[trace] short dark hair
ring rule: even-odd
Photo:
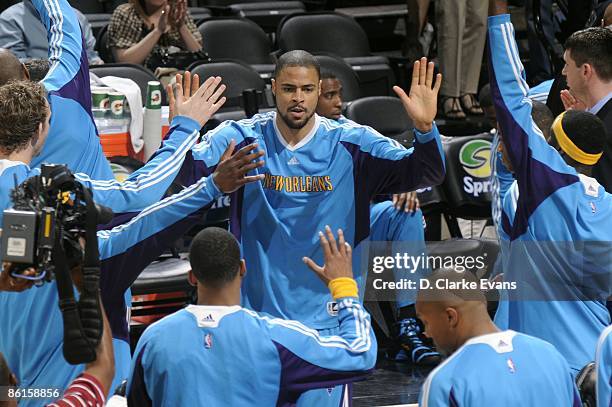
[[[321,71],[319,63],[314,56],[306,51],[302,50],[294,50],[285,53],[281,55],[276,64],[274,73],[274,77],[277,78],[282,70],[286,67],[299,67],[314,68],[317,72],[318,77],[321,78]]]
[[[194,238],[191,245],[189,257],[192,271],[199,282],[204,285],[215,287],[220,287],[234,280],[239,271],[241,259],[240,249],[238,243],[232,234],[225,230],[217,227],[208,227],[198,233]]]
[[[564,113],[561,125],[568,138],[579,148],[583,151],[590,154],[598,154],[603,151],[606,141],[606,129],[602,120],[594,114],[585,111],[569,110]]]
[[[320,79],[323,80],[327,79],[338,80],[338,77],[331,71],[327,69],[322,69],[320,75]]]
[[[31,59],[24,62],[24,64],[28,70],[30,76],[30,80],[37,82],[41,81],[44,79],[50,68],[50,61],[45,58],[38,58],[36,59]]]
[[[41,83],[26,80],[12,81],[5,85],[0,87],[0,150],[7,155],[19,150],[23,149],[36,133],[38,126],[46,120],[47,112],[46,92]]]
[[[550,139],[551,132],[551,128],[555,118],[552,112],[545,103],[540,102],[532,99],[532,111],[531,116],[533,120],[538,127],[542,132],[546,140]]]
[[[606,81],[612,80],[612,30],[600,27],[592,27],[574,33],[565,41],[565,49],[569,51],[571,57],[575,62],[578,67],[586,63],[591,64],[599,77]]]

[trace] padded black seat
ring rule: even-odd
[[[70,5],[84,14],[97,14],[106,13],[103,2],[96,0],[69,0]]]
[[[221,111],[236,110],[241,104],[243,90],[248,89],[254,89],[261,92],[265,92],[265,82],[253,68],[239,61],[221,61],[212,63],[194,64],[187,69],[193,74],[198,74],[202,80],[211,76],[221,76],[227,88],[223,94],[227,97],[227,101]]]
[[[481,133],[476,135],[461,137],[444,138],[442,143],[446,159],[446,177],[442,185],[448,206],[445,211],[451,215],[469,219],[482,219],[490,217],[491,205],[491,186],[490,179],[491,171],[489,159],[492,137],[491,133]]]
[[[197,22],[211,17],[211,12],[208,8],[202,7],[189,7],[188,9],[190,15],[195,22]]]
[[[343,101],[348,102],[357,99],[361,97],[361,91],[358,77],[349,64],[348,64],[342,59],[336,56],[326,55],[315,55],[315,57],[320,64],[321,70],[325,70],[333,73],[340,81],[343,87],[342,94]]]
[[[139,276],[132,286],[132,295],[139,295],[180,291],[187,291],[191,288],[187,279],[188,273],[191,268],[189,261],[185,259],[177,258],[161,258],[163,259],[151,263]]]
[[[485,266],[479,269],[477,263],[472,267],[466,269],[476,274],[477,278],[487,278],[493,270],[500,248],[497,239],[487,239],[483,238],[475,239],[462,239],[454,238],[437,242],[427,242],[427,254],[430,256],[439,256],[443,258],[449,256],[455,259],[465,256],[469,256],[475,259],[481,255],[480,259]]]
[[[355,100],[348,104],[346,110],[345,114],[347,118],[360,124],[370,126],[382,134],[399,142],[407,147],[411,147],[413,142],[414,135],[413,130],[414,126],[411,119],[407,114],[400,100],[396,97],[384,96],[374,96]]]
[[[271,45],[268,37],[261,27],[248,19],[236,18],[220,18],[203,21],[198,28],[200,32],[205,39],[203,49],[213,60],[233,59],[243,62],[254,68],[263,78],[269,78],[274,70],[274,63],[271,54]]]
[[[114,54],[112,50],[109,45],[108,36],[108,23],[98,30],[96,37],[96,41],[95,50],[98,51],[99,55],[105,62],[107,64],[115,62]]]
[[[352,17],[332,12],[321,12],[319,13],[300,13],[291,15],[285,18],[280,24],[277,31],[277,41],[281,51],[302,49],[315,54],[322,53],[338,55],[351,65],[356,72],[360,80],[363,96],[376,96],[390,95],[392,86],[395,82],[395,75],[386,57],[372,56],[366,34],[359,24]]]
[[[111,14],[105,13],[99,13],[97,14],[87,14],[85,15],[91,26],[93,35],[97,38],[98,35],[101,30],[110,23]]]
[[[267,32],[275,32],[281,20],[287,16],[296,13],[305,12],[305,5],[300,1],[275,1],[253,2],[249,3],[242,1],[237,4],[231,4],[229,7],[230,14],[241,17],[250,19],[263,28]]]

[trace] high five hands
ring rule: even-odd
[[[433,78],[434,66],[432,62],[427,63],[427,58],[424,57],[414,63],[411,86],[408,94],[400,87],[394,85],[393,89],[401,100],[406,111],[412,120],[417,130],[423,133],[431,131],[434,119],[437,112],[437,98],[442,79],[442,75],[438,73],[434,82]]]

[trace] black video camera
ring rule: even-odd
[[[12,193],[13,208],[4,211],[2,242],[2,260],[12,263],[11,272],[12,276],[36,280],[37,284],[56,279],[60,307],[62,313],[64,333],[63,353],[66,360],[72,364],[90,363],[96,359],[96,349],[103,333],[103,321],[100,300],[100,266],[96,228],[97,224],[110,222],[114,213],[107,208],[95,204],[90,190],[77,181],[65,165],[43,165],[39,176],[33,177],[16,186]],[[71,270],[78,266],[81,271],[80,296],[75,300]],[[37,274],[33,277],[22,275],[28,267],[34,268]],[[83,238],[84,248],[80,245]]]
[[[3,228],[1,244],[2,250],[2,259],[13,264],[11,272],[16,277],[29,267],[33,267],[38,274],[30,279],[52,281],[54,269],[52,254],[56,240],[61,240],[70,268],[82,263],[84,253],[79,243],[79,237],[85,237],[87,216],[94,216],[96,224],[109,222],[114,214],[110,209],[93,203],[94,213],[88,211],[87,200],[92,194],[79,182],[65,165],[50,165],[46,164],[41,167],[41,174],[28,179],[14,189],[11,194],[13,208],[4,211]]]

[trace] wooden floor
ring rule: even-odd
[[[398,363],[386,360],[380,355],[375,372],[365,381],[355,383],[353,389],[353,407],[392,407],[406,406],[418,402],[418,396],[422,385],[427,375],[431,371],[432,367],[424,368],[414,367],[409,364],[403,363]]]

